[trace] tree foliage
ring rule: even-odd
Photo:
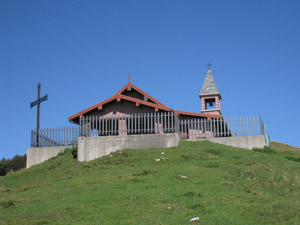
[[[14,158],[10,159],[7,159],[3,158],[0,162],[0,176],[5,176],[8,172],[15,171],[22,169],[26,167],[26,160],[27,156],[26,154],[22,156],[18,155],[15,155]]]

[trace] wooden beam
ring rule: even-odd
[[[155,108],[155,112],[158,112],[159,111],[158,108]]]
[[[121,98],[117,98],[117,102],[120,102],[121,100]]]
[[[100,105],[99,107],[98,105],[98,110],[102,110],[102,105]]]
[[[140,104],[141,103],[136,103],[137,108]]]

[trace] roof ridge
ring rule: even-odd
[[[165,107],[169,108],[168,107],[153,97],[142,90],[130,82],[128,82],[123,88],[119,90],[116,94],[118,94],[122,95],[122,93],[126,88],[130,86],[131,87],[141,94],[145,96],[149,99],[151,100],[158,105],[160,105],[164,107]]]

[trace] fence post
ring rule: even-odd
[[[263,135],[264,135],[264,133],[262,123],[261,116],[259,116],[260,126],[260,134]]]
[[[175,113],[174,112],[172,116],[174,119],[175,131],[176,133],[180,133],[179,121],[180,123],[179,119]]]
[[[219,135],[219,118],[214,118],[212,119],[213,127],[213,137],[218,137]]]
[[[194,121],[195,120],[191,119],[191,123],[189,131],[190,139],[193,139],[194,137]]]
[[[31,130],[31,141],[30,146],[33,147],[33,130]]]
[[[188,140],[190,137],[190,120],[188,120],[188,130],[187,134],[188,136]]]
[[[79,115],[79,136],[82,136],[82,119]]]

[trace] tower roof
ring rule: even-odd
[[[200,97],[202,96],[215,95],[219,95],[221,100],[221,97],[222,99],[220,92],[219,92],[216,84],[213,77],[211,70],[208,70],[208,71],[201,90],[199,95]]]

